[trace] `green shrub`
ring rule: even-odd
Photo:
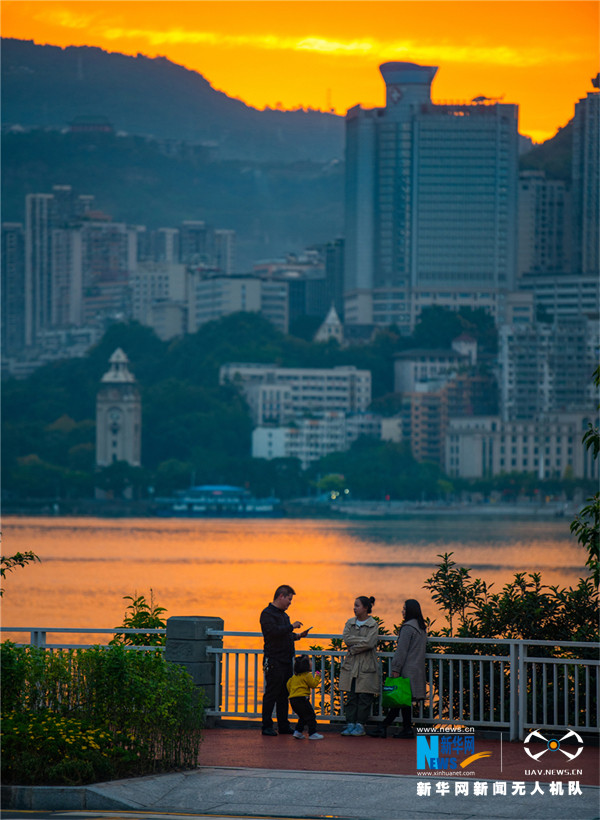
[[[190,768],[197,765],[203,720],[203,697],[198,694],[191,678],[182,667],[166,662],[160,653],[127,650],[121,646],[102,647],[56,652],[30,647],[20,647],[6,641],[1,647],[3,706],[2,751],[2,774],[4,783],[75,784],[179,768]]]

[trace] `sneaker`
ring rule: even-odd
[[[303,733],[296,731],[293,732],[293,737],[299,739],[305,739],[305,737]]]
[[[308,739],[313,740],[320,740],[324,738],[325,737],[321,734],[316,732],[312,734],[310,734]]]
[[[364,728],[362,724],[358,723],[354,725],[354,728],[349,735],[354,736],[362,736],[366,735],[365,729]]]
[[[341,733],[341,735],[346,736],[347,736],[351,735],[355,727],[355,723],[348,723],[344,729]]]

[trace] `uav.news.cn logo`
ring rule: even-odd
[[[524,740],[524,749],[527,755],[537,762],[549,752],[552,753],[559,752],[571,761],[578,757],[583,750],[583,738],[573,730],[569,730],[559,738],[553,736],[549,737],[544,736],[540,730],[533,729]],[[577,746],[575,751],[569,751],[560,745],[566,740],[570,740],[571,743],[576,742]],[[537,746],[531,747],[528,745],[533,738],[543,741],[543,746]]]

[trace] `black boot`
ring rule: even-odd
[[[383,738],[387,738],[387,727],[384,723],[371,729],[366,732],[370,737]]]

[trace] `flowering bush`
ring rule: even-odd
[[[4,782],[35,783],[78,785],[87,782],[114,778],[126,773],[139,756],[140,746],[134,735],[112,730],[108,727],[94,727],[88,722],[72,717],[62,717],[50,712],[30,713],[12,713],[4,716],[2,722],[2,775]]]
[[[1,646],[1,670],[3,699],[2,748],[2,775],[4,783],[76,784],[177,768],[189,768],[197,765],[203,720],[203,702],[187,672],[182,667],[166,662],[159,653],[130,650],[117,646],[55,652],[5,642]]]

